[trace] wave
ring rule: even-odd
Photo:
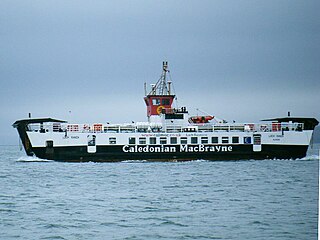
[[[149,161],[146,160],[125,160],[120,162],[124,163],[144,163]]]
[[[320,160],[320,156],[315,154],[311,155],[307,155],[306,157],[298,159],[301,160]]]
[[[190,160],[186,162],[196,162],[194,163],[199,162],[209,162],[209,160],[199,159],[195,160]]]
[[[56,162],[53,160],[41,159],[35,156],[22,156],[15,161],[18,162]],[[196,160],[189,160],[169,161],[163,161],[166,162],[173,162],[182,164],[197,163],[209,162],[213,162],[222,161],[220,160],[212,160],[198,159]],[[307,156],[302,158],[296,159],[297,160],[320,160],[320,158],[319,154],[308,154]],[[121,163],[151,163],[156,161],[140,160],[122,160]],[[223,162],[234,161],[257,161],[253,159],[242,159],[240,160],[222,160]],[[279,161],[288,160],[294,160],[292,159],[286,159],[274,158],[272,159],[264,159],[267,160],[281,160]],[[88,161],[90,162],[85,162],[83,163],[90,164],[95,164],[98,162],[94,162]]]
[[[124,160],[119,162],[124,163],[153,163],[155,162],[160,163],[158,162],[169,163],[167,162],[172,163],[191,163],[206,162],[210,162],[211,161],[202,159],[190,160],[185,160],[181,159],[183,160],[168,159],[168,160],[164,161],[166,160],[153,161],[155,160]]]
[[[54,162],[53,160],[41,159],[35,156],[22,156],[24,157],[20,157],[16,162]]]

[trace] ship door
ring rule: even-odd
[[[261,146],[261,134],[254,134],[253,137],[253,150],[254,152],[258,152],[261,151],[262,147]]]
[[[96,136],[94,135],[88,135],[87,138],[87,152],[90,153],[96,153]]]
[[[54,153],[53,142],[52,140],[47,140],[46,143],[45,153],[47,157],[47,158],[51,159],[52,158]]]

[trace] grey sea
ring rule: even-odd
[[[318,220],[319,150],[314,145],[305,159],[285,160],[204,161],[200,160],[180,163],[168,162],[153,163],[141,161],[135,162],[125,161],[117,163],[65,163],[42,160],[28,157],[15,146],[0,146],[0,239],[260,239],[276,240],[293,239],[318,239]]]

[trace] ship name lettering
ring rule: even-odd
[[[154,153],[152,152],[158,153],[173,152],[177,152],[176,146],[163,146],[165,145],[157,146],[152,146],[146,145],[148,146],[129,145],[125,145],[122,147],[122,151],[128,153]],[[202,144],[200,144],[195,146],[191,145],[180,145],[180,152],[229,152],[233,151],[232,146],[210,146]]]
[[[160,145],[162,146],[139,146],[135,145],[133,146],[125,145],[122,147],[122,151],[124,152],[131,153],[141,153],[158,152],[176,152],[176,147],[174,146],[166,146]]]
[[[206,146],[203,144],[201,144],[196,146],[182,145],[180,147],[180,152],[231,152],[232,150],[232,146]]]

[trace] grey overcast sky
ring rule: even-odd
[[[30,111],[33,117],[53,117],[81,123],[146,121],[146,110],[143,100],[144,93],[143,84],[156,82],[161,74],[162,60],[168,61],[179,105],[189,107],[190,112],[196,113],[196,108],[228,120],[242,122],[253,122],[265,118],[285,116],[289,110],[293,116],[304,116],[320,118],[319,108],[320,72],[320,1],[270,0],[266,1],[222,0],[117,0],[113,1],[93,0],[89,1],[73,0],[0,0],[0,115],[0,144],[18,144],[18,135],[10,125],[16,120],[27,117]]]

